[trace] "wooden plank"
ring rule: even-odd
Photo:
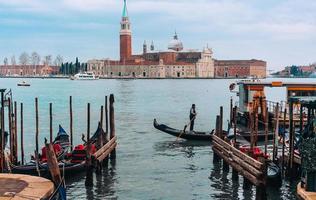
[[[213,145],[213,146],[222,151],[224,156],[225,156],[229,159],[237,163],[245,170],[249,172],[254,176],[259,178],[263,175],[262,171],[260,171],[241,159],[237,156],[231,151],[228,150],[224,148],[219,144],[215,142]]]
[[[102,155],[97,158],[98,161],[102,161],[104,159],[116,148],[117,144],[116,142],[112,144]]]
[[[107,143],[96,152],[92,155],[95,157],[98,157],[106,151],[112,144],[116,142],[117,137],[116,136],[113,138]]]
[[[241,175],[247,179],[253,184],[256,186],[264,185],[263,184],[263,182],[259,180],[254,176],[252,175],[248,172],[244,170],[243,169],[238,163],[232,162],[229,158],[228,160],[225,156],[221,156],[223,155],[221,151],[213,147],[212,148],[214,152],[215,152],[220,156],[228,163],[237,171],[238,171],[240,175]]]
[[[226,142],[222,140],[218,137],[216,135],[212,135],[213,141],[215,141],[226,148],[233,152],[234,152],[234,154],[243,160],[245,160],[247,163],[260,170],[263,168],[263,164],[262,163],[247,155],[242,152]]]

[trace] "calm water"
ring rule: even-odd
[[[57,131],[58,124],[62,124],[66,130],[69,130],[69,95],[73,96],[75,144],[81,143],[80,135],[86,132],[86,104],[90,101],[92,112],[91,133],[96,129],[100,107],[104,102],[104,96],[114,92],[115,96],[116,132],[118,137],[117,160],[103,174],[94,177],[94,187],[85,188],[85,176],[80,174],[67,182],[68,186],[67,192],[70,199],[182,199],[254,199],[255,189],[242,190],[242,178],[237,182],[231,182],[231,173],[223,173],[219,166],[214,166],[212,162],[213,156],[210,144],[196,143],[180,140],[176,143],[176,138],[155,130],[152,124],[154,118],[161,122],[180,129],[188,122],[189,109],[192,103],[196,103],[198,115],[196,122],[196,130],[210,131],[214,128],[215,118],[219,111],[219,106],[223,105],[226,120],[229,114],[229,98],[235,95],[229,92],[228,87],[233,80],[114,80],[80,81],[45,79],[26,79],[32,86],[28,88],[19,87],[15,85],[22,79],[0,79],[0,87],[12,88],[15,100],[24,103],[25,139],[26,159],[29,159],[31,153],[35,147],[34,97],[39,97],[40,113],[40,132],[41,144],[48,135],[49,130],[48,121],[48,111],[49,102],[53,103],[54,132]],[[268,199],[296,199],[295,185],[285,181],[281,189],[272,188],[268,190]],[[269,97],[279,99],[286,93],[277,89],[276,91],[269,91]]]

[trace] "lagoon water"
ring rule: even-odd
[[[54,132],[57,133],[58,123],[69,131],[69,96],[73,95],[74,129],[74,140],[75,144],[81,143],[81,134],[86,132],[86,111],[87,103],[91,102],[91,135],[97,127],[100,113],[100,106],[104,104],[104,96],[113,93],[115,98],[116,133],[118,137],[117,158],[115,163],[109,164],[108,170],[104,170],[102,175],[94,175],[94,187],[85,187],[85,174],[80,174],[67,181],[67,194],[69,199],[145,199],[170,199],[174,200],[193,199],[254,199],[255,188],[244,190],[242,186],[243,178],[239,177],[239,182],[232,182],[231,177],[231,171],[224,174],[220,167],[212,164],[213,154],[210,144],[191,142],[182,140],[176,141],[176,138],[160,132],[153,127],[152,122],[155,117],[160,122],[181,129],[189,120],[189,110],[192,103],[196,104],[198,113],[195,130],[210,131],[215,127],[215,118],[219,111],[219,106],[224,106],[225,122],[229,115],[229,102],[232,95],[235,99],[235,94],[229,92],[228,86],[235,80],[113,80],[77,81],[50,79],[26,79],[32,87],[19,87],[15,85],[23,79],[9,79],[1,78],[0,83],[0,88],[11,88],[15,102],[24,102],[24,142],[26,154],[26,159],[30,160],[30,155],[35,149],[35,117],[34,98],[39,97],[40,117],[40,144],[44,143],[44,137],[49,137],[49,102],[53,103],[53,110]],[[285,181],[281,188],[268,188],[268,199],[296,199],[295,191],[296,183]],[[285,91],[268,91],[268,98],[280,99],[285,98]],[[312,81],[307,79],[303,81]]]

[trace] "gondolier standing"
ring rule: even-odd
[[[195,104],[192,104],[192,106],[190,110],[190,131],[193,131],[194,127],[194,123],[197,113],[196,114]]]

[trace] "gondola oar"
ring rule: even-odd
[[[177,142],[178,140],[182,135],[184,133],[185,133],[187,126],[191,124],[194,119],[195,121],[196,116],[194,116],[190,121],[189,123],[185,125],[183,131],[181,131],[181,132],[177,138],[176,139]]]

